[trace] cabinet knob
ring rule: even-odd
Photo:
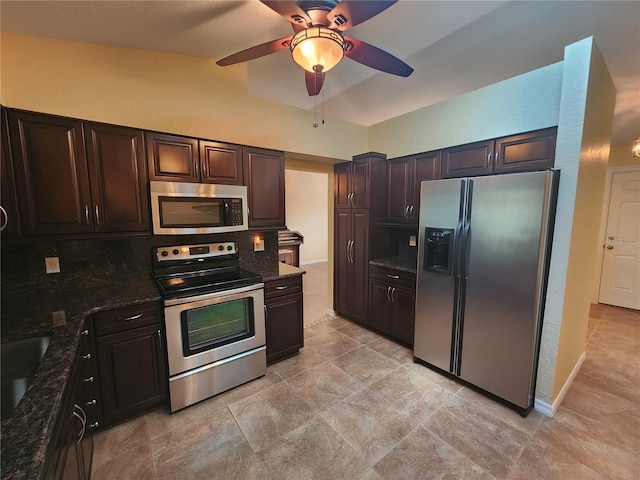
[[[89,330],[87,329],[84,330],[80,333],[85,336],[88,336],[89,334]]]
[[[88,425],[88,428],[92,428],[92,429],[100,427],[99,426],[99,422],[95,421],[97,422],[92,423]]]
[[[92,400],[86,402],[86,405],[89,406],[95,405],[97,404],[97,400],[96,399],[92,399]]]
[[[83,382],[88,383],[93,383],[94,381],[94,377],[92,376],[86,378],[85,379],[84,377]]]
[[[92,358],[92,357],[91,353],[87,353],[87,354],[81,356],[81,358],[87,360]]]

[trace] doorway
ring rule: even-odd
[[[606,218],[606,226],[604,230],[602,267],[598,302],[606,304],[640,310],[640,167],[622,167],[609,169],[605,193],[605,199],[608,203]]]
[[[328,173],[291,169],[285,169],[285,199],[287,226],[289,230],[298,232],[305,238],[299,253],[300,267],[306,271],[303,278],[304,322],[306,326],[325,320],[328,313],[328,301],[329,217],[329,177]]]

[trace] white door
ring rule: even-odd
[[[599,302],[634,309],[640,309],[640,171],[612,173],[609,210],[604,245],[603,262],[599,298]]]

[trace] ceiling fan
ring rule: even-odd
[[[274,53],[287,48],[291,50],[293,60],[305,70],[306,89],[311,97],[317,95],[321,90],[326,72],[339,63],[344,56],[369,67],[388,73],[404,77],[408,76],[414,71],[411,67],[398,58],[375,46],[345,35],[341,33],[375,16],[394,4],[398,0],[300,0],[296,2],[288,0],[259,0],[264,4],[292,23],[294,34],[289,36],[254,46],[224,58],[216,62],[220,67],[243,62]]]

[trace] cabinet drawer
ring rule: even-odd
[[[102,336],[108,334],[124,331],[139,327],[161,323],[162,315],[161,304],[157,302],[130,306],[122,308],[98,312],[93,315],[94,328],[96,336]]]
[[[379,279],[388,282],[413,288],[415,287],[416,279],[416,274],[414,273],[392,268],[373,265],[369,265],[369,274],[371,278]]]
[[[265,282],[265,299],[266,299],[302,292],[302,275],[299,276],[291,277]]]

